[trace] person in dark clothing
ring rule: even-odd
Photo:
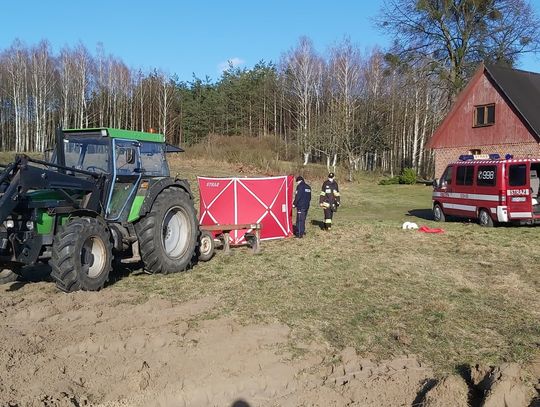
[[[296,179],[297,185],[295,198],[293,204],[297,211],[296,222],[296,237],[301,238],[305,235],[305,222],[309,208],[311,199],[311,189],[309,185],[304,181],[303,177],[299,176]]]
[[[324,216],[324,230],[331,230],[332,223],[333,213],[336,212],[340,204],[340,197],[339,188],[337,182],[335,181],[335,177],[334,173],[329,173],[327,178],[322,185],[319,201],[319,205],[323,208]]]

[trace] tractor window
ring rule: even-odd
[[[95,172],[109,172],[109,147],[107,139],[86,138],[88,137],[73,136],[64,138],[64,145],[65,163],[67,167]]]
[[[119,140],[115,142],[115,150],[116,170],[118,175],[137,175],[135,170],[139,168],[139,160],[136,147],[135,148],[134,143],[130,142],[122,141]]]
[[[526,171],[527,169],[526,164],[519,164],[515,165],[510,165],[509,172],[509,186],[522,186],[526,185]]]
[[[169,168],[165,156],[164,145],[160,143],[146,142],[141,142],[140,152],[141,150],[141,163],[145,174],[149,176],[169,176]]]

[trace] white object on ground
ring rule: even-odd
[[[405,230],[415,230],[419,228],[417,224],[413,222],[404,222],[402,226],[402,229]]]

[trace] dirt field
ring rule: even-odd
[[[429,187],[377,186],[369,179],[356,184],[341,183],[344,202],[331,235],[318,229],[319,210],[315,207],[309,214],[307,238],[263,243],[263,254],[254,257],[247,249],[238,248],[228,257],[219,252],[216,258],[179,275],[161,276],[116,271],[114,280],[99,293],[60,293],[51,282],[17,283],[0,287],[0,406],[238,406],[408,406],[537,407],[540,383],[540,275],[538,271],[540,238],[539,228],[496,228],[488,230],[466,222],[446,222],[443,236],[402,231],[400,225],[406,220],[439,227],[429,219]],[[189,176],[193,186],[196,174],[221,175],[234,173],[235,167],[221,167],[218,174],[208,162],[194,161],[174,169]]]
[[[443,390],[426,392],[436,383],[433,371],[410,355],[376,362],[367,358],[360,358],[352,348],[346,348],[339,353],[317,343],[305,344],[293,354],[289,346],[290,328],[280,323],[243,325],[231,318],[208,318],[219,303],[219,298],[206,297],[186,302],[177,302],[156,297],[146,298],[141,295],[111,287],[97,294],[81,292],[67,295],[56,291],[50,283],[25,284],[15,283],[2,288],[0,304],[0,342],[2,346],[0,357],[0,406],[76,406],[91,405],[116,406],[297,406],[302,405],[333,406],[413,406],[425,400],[425,405],[468,405],[469,392],[464,380],[455,376],[445,380]],[[532,398],[532,388],[524,387],[516,397],[522,397],[522,403],[510,405],[527,406]],[[518,379],[514,386],[522,386]]]

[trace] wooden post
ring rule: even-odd
[[[228,231],[224,231],[223,235],[224,237],[224,254],[226,255],[230,255],[230,246],[229,237],[229,233]]]
[[[260,228],[258,227],[256,228],[255,229],[255,241],[253,246],[253,250],[254,254],[256,254],[260,253]]]

